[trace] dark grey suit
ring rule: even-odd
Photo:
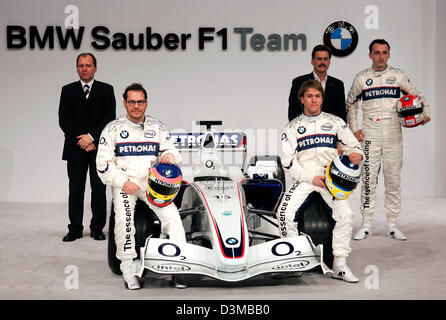
[[[86,177],[89,168],[90,174],[92,219],[90,225],[91,231],[102,231],[106,221],[106,191],[105,186],[100,180],[97,175],[95,161],[97,151],[86,152],[77,145],[77,136],[89,133],[92,137],[97,148],[101,133],[106,124],[116,118],[116,102],[113,87],[106,83],[95,80],[92,85],[88,99],[86,99],[81,82],[77,81],[64,86],[61,93],[59,108],[59,125],[64,133],[65,137],[62,159],[67,161],[67,169],[69,180],[69,213],[70,223],[68,227],[70,232],[78,233],[83,231],[82,221],[83,217],[84,197]]]
[[[342,81],[328,75],[327,78],[325,92],[325,96],[322,107],[322,111],[336,115],[346,121],[346,111],[345,98],[344,85]],[[313,71],[309,74],[303,75],[293,79],[289,97],[288,120],[290,121],[302,113],[302,108],[301,103],[298,97],[298,91],[303,83],[310,80],[314,80]]]

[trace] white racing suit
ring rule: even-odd
[[[170,239],[185,241],[185,233],[179,213],[174,203],[164,207],[156,207],[147,200],[146,194],[148,178],[148,170],[162,154],[171,153],[175,158],[175,164],[181,163],[181,157],[170,139],[169,133],[161,122],[154,118],[146,116],[144,122],[140,124],[133,123],[124,116],[107,124],[101,135],[97,154],[96,163],[98,174],[103,183],[111,185],[115,212],[115,227],[116,257],[122,261],[133,260],[137,255],[135,249],[135,241],[134,210],[137,199],[144,200],[160,219],[163,233],[169,235]],[[122,190],[123,186],[129,180],[141,186],[136,195],[128,195]]]
[[[401,126],[396,108],[398,100],[405,94],[419,95],[424,103],[424,115],[430,117],[430,109],[422,96],[409,80],[407,75],[401,70],[389,66],[383,71],[375,71],[371,67],[357,74],[348,95],[347,102],[347,121],[353,133],[359,129],[357,117],[360,100],[363,115],[362,124],[362,129],[365,139],[362,144],[365,155],[362,168],[361,205],[361,212],[365,221],[372,222],[375,207],[376,189],[378,174],[382,163],[385,187],[385,211],[388,222],[395,222],[400,212],[401,204],[401,193],[400,186],[403,151],[402,135]]]
[[[324,176],[326,167],[338,154],[337,147],[338,142],[346,155],[356,152],[363,155],[360,144],[342,119],[336,116],[322,112],[318,116],[310,117],[302,114],[290,122],[283,130],[282,139],[281,161],[285,171],[289,173],[294,180],[293,184],[285,194],[277,212],[280,233],[282,237],[298,235],[297,224],[299,212],[308,196],[313,190],[319,192],[333,213],[333,218],[336,222],[333,232],[332,244],[333,248],[333,255],[338,258],[346,258],[351,251],[350,243],[353,226],[353,213],[348,200],[336,200],[327,189],[313,185],[313,177],[318,176]]]

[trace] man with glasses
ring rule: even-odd
[[[97,68],[96,58],[90,53],[81,53],[76,59],[76,68],[80,79],[63,87],[60,98],[59,111],[59,125],[65,136],[62,159],[67,161],[67,170],[69,181],[69,194],[68,207],[70,223],[68,227],[69,232],[64,236],[63,241],[68,242],[73,241],[82,237],[83,225],[84,197],[87,172],[89,170],[91,190],[91,204],[92,218],[90,224],[90,235],[96,240],[105,240],[105,236],[102,230],[106,222],[106,187],[97,176],[95,159],[100,135],[105,125],[116,117],[116,102],[113,87],[106,83],[94,79]]]
[[[96,161],[97,169],[100,178],[104,183],[112,186],[113,201],[115,210],[115,228],[116,256],[121,262],[120,268],[123,273],[126,288],[133,290],[140,288],[140,284],[136,276],[133,266],[133,261],[137,256],[135,249],[135,230],[133,218],[137,199],[143,200],[155,213],[161,221],[162,232],[168,235],[171,240],[186,241],[185,233],[179,213],[174,203],[161,207],[154,206],[147,200],[146,193],[149,169],[157,162],[171,164],[177,164],[181,163],[181,157],[170,139],[169,133],[165,127],[158,119],[144,115],[148,104],[146,91],[140,83],[134,83],[126,88],[123,97],[123,103],[127,114],[109,123],[102,132]],[[173,281],[178,289],[186,287],[184,277],[176,276]]]
[[[342,81],[327,74],[331,60],[331,52],[330,48],[324,45],[316,45],[313,49],[311,63],[313,67],[313,71],[311,73],[303,75],[293,79],[289,97],[288,120],[292,120],[302,113],[301,103],[298,96],[299,89],[304,82],[311,80],[316,80],[320,82],[325,92],[325,98],[321,109],[325,112],[333,114],[346,121],[346,113],[345,98],[344,85]]]

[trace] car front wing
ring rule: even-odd
[[[218,262],[212,249],[188,243],[166,239],[148,238],[144,247],[141,248],[140,259],[137,268],[137,274],[141,277],[145,268],[154,273],[171,275],[180,274],[198,274],[229,282],[241,281],[262,274],[271,273],[308,271],[321,265],[322,273],[332,272],[323,261],[323,245],[315,246],[308,235],[302,235],[293,237],[282,238],[266,242],[249,247],[246,253],[248,257],[246,265],[233,264],[233,259],[228,259],[225,263]]]

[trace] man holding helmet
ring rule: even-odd
[[[401,123],[399,117],[405,115],[397,112],[397,103],[403,95],[408,94],[417,95],[423,104],[423,117],[421,121],[423,125],[430,121],[430,109],[422,96],[409,80],[405,72],[387,65],[387,61],[390,57],[390,45],[383,39],[374,39],[369,46],[369,57],[372,61],[372,66],[358,73],[354,80],[347,98],[347,120],[355,136],[363,145],[363,149],[366,155],[363,164],[363,169],[361,193],[361,213],[363,217],[363,226],[354,236],[354,240],[361,240],[370,236],[373,216],[375,209],[376,187],[378,174],[382,163],[385,187],[385,211],[388,223],[387,235],[398,240],[406,240],[407,238],[396,226],[396,221],[399,215],[401,207],[401,195],[400,186],[403,151]],[[358,125],[357,115],[360,101],[363,117],[361,130]]]
[[[324,174],[327,166],[331,165],[333,159],[338,156],[337,145],[339,141],[345,155],[353,165],[358,165],[364,156],[360,145],[344,121],[338,117],[321,111],[324,95],[324,91],[320,83],[315,80],[304,82],[300,89],[298,95],[303,107],[303,113],[287,124],[283,131],[281,157],[282,165],[294,180],[293,184],[285,195],[279,208],[277,215],[282,237],[298,235],[297,222],[297,217],[309,194],[314,191],[319,192],[327,204],[333,210],[333,218],[336,222],[333,232],[332,242],[334,259],[333,268],[333,278],[340,279],[350,283],[359,281],[346,264],[346,259],[351,251],[350,244],[353,225],[353,213],[350,207],[349,201],[344,199],[349,195],[342,196],[343,200],[338,200],[326,187]]]
[[[127,111],[126,116],[121,117],[107,124],[101,135],[96,162],[98,174],[103,183],[112,185],[113,200],[115,211],[115,227],[116,257],[121,261],[120,268],[123,273],[125,284],[128,289],[139,289],[140,285],[132,266],[134,260],[137,256],[135,249],[135,229],[133,220],[134,210],[137,199],[144,200],[160,219],[163,233],[168,235],[173,240],[186,241],[185,233],[178,210],[172,201],[179,189],[178,179],[181,183],[180,172],[176,166],[167,174],[162,165],[156,164],[152,179],[150,179],[151,190],[155,189],[154,185],[159,182],[163,184],[163,188],[158,188],[156,195],[153,190],[150,192],[152,202],[148,200],[150,194],[146,194],[149,170],[159,160],[160,164],[177,164],[181,162],[181,157],[170,139],[169,133],[163,124],[153,117],[145,116],[145,112],[148,104],[146,91],[141,84],[135,83],[125,88],[123,104]],[[163,181],[168,176],[175,178]],[[159,191],[165,194],[159,195]]]

